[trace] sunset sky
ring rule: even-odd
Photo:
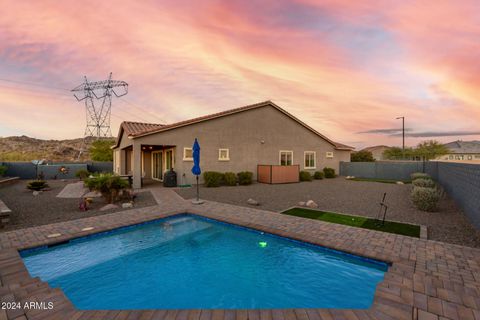
[[[401,145],[401,121],[395,117],[406,116],[407,146],[430,138],[443,141],[480,139],[480,1],[429,0],[425,1],[278,0],[240,1],[99,1],[31,1],[1,0],[0,24],[0,136],[21,135],[58,139],[82,137],[85,124],[84,105],[76,101],[69,90],[82,83],[84,75],[93,81],[106,79],[111,71],[113,78],[129,82],[129,94],[112,102],[112,131],[115,136],[122,120],[169,123],[265,100],[273,101],[333,140],[357,147],[381,144]]]

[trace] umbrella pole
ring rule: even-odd
[[[199,200],[199,179],[198,175],[196,175],[196,179],[197,195],[197,203]]]

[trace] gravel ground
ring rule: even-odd
[[[386,202],[389,207],[386,219],[424,225],[428,226],[428,235],[429,239],[458,244],[473,247],[480,247],[480,232],[474,228],[463,213],[449,197],[445,195],[439,203],[439,211],[433,213],[420,211],[414,207],[410,200],[411,185],[401,185],[373,182],[351,181],[339,177],[334,179],[315,180],[311,182],[303,182],[295,184],[281,184],[273,185],[256,183],[248,186],[209,188],[200,187],[200,195],[202,199],[244,206],[249,206],[246,202],[250,197],[260,202],[259,208],[274,211],[282,211],[293,206],[297,206],[300,201],[314,200],[321,210],[365,216],[375,217],[379,210],[379,204],[385,191],[387,193]],[[187,200],[195,197],[195,187],[187,189],[178,189],[175,191]]]
[[[52,190],[42,192],[37,196],[33,196],[31,191],[26,189],[26,185],[28,181],[21,180],[16,183],[0,186],[0,198],[12,211],[10,215],[10,223],[4,228],[0,230],[0,232],[5,231],[46,224],[105,214],[128,209],[119,208],[103,211],[98,210],[106,204],[103,198],[94,198],[93,202],[90,206],[91,209],[87,211],[81,211],[78,209],[79,199],[57,198],[56,195],[68,184],[76,181],[49,180],[48,183]],[[135,208],[155,205],[156,203],[150,192],[142,192],[137,195],[135,202]]]

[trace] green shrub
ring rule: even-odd
[[[418,178],[414,180],[413,179],[412,183],[414,187],[435,188],[436,186],[435,182],[431,179]]]
[[[236,174],[232,172],[226,172],[224,175],[224,180],[226,185],[231,186],[236,186],[237,180]]]
[[[324,178],[324,172],[322,171],[316,171],[314,174],[314,179],[315,179],[319,180]]]
[[[419,209],[423,211],[430,211],[428,212],[436,211],[438,202],[440,198],[438,190],[436,188],[414,187],[411,193],[412,200],[415,206]]]
[[[92,191],[100,192],[105,199],[107,203],[111,203],[115,201],[121,190],[126,189],[129,185],[127,180],[121,178],[120,176],[109,173],[102,173],[100,174],[95,174],[92,176],[85,179],[84,182],[85,186]]]
[[[375,160],[372,153],[373,152],[362,150],[360,151],[359,151],[351,153],[351,162],[374,162]]]
[[[91,174],[88,170],[84,169],[82,169],[78,170],[75,174],[75,176],[81,180],[83,180],[90,176]]]
[[[431,176],[425,173],[422,173],[419,172],[411,174],[411,180],[413,181],[417,179],[432,179]]]
[[[245,171],[237,173],[238,181],[240,185],[248,185],[252,184],[253,173],[248,171]]]
[[[219,187],[222,182],[223,182],[224,178],[224,174],[223,174],[219,172],[211,171],[207,171],[203,173],[204,182],[206,187]]]
[[[5,175],[8,168],[7,166],[1,165],[0,166],[0,177],[4,176]]]
[[[307,171],[300,171],[299,173],[299,177],[300,181],[312,181],[312,175]]]
[[[42,180],[33,180],[27,184],[27,189],[37,191],[39,191],[49,187],[46,181]]]
[[[325,167],[323,170],[325,178],[335,178],[335,170],[333,168]]]

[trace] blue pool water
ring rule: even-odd
[[[21,253],[30,274],[48,282],[53,287],[61,287],[78,309],[161,309],[304,308],[368,308],[372,303],[376,285],[381,281],[387,268],[386,264],[259,232],[190,215],[180,215],[151,223],[75,240],[53,247],[25,251]]]

